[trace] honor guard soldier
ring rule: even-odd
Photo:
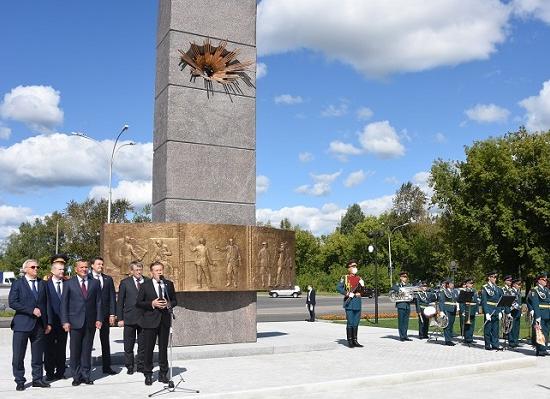
[[[417,292],[415,300],[416,304],[416,311],[418,316],[419,322],[419,339],[428,339],[429,322],[430,322],[429,318],[425,314],[423,310],[430,306],[436,301],[437,301],[437,297],[435,293],[428,290],[428,285],[425,281],[420,284],[421,291]]]
[[[410,302],[404,301],[397,301],[396,306],[398,313],[398,329],[399,333],[400,341],[411,341],[407,333],[409,321],[410,313]],[[400,282],[392,286],[391,291],[399,292],[401,288],[408,287],[412,286],[408,282],[408,274],[405,270],[399,273],[400,278]]]
[[[439,306],[440,312],[444,312],[448,318],[448,325],[444,328],[445,345],[450,346],[456,345],[452,342],[454,323],[458,307],[457,297],[457,293],[454,287],[454,283],[450,280],[446,280],[442,289],[439,296]]]
[[[479,298],[477,293],[473,287],[474,280],[468,277],[464,282],[465,285],[464,290],[467,292],[473,292],[473,296],[471,302],[460,303],[460,313],[462,321],[462,329],[464,338],[464,342],[469,344],[474,342],[473,336],[474,334],[476,317],[479,307]]]
[[[529,326],[532,326],[534,322],[534,312],[533,307],[531,301],[531,291],[537,286],[537,282],[538,280],[536,277],[533,282],[532,288],[530,292],[526,294],[526,307],[527,305],[528,314]],[[530,327],[529,332],[529,333],[531,344],[533,347],[536,345],[535,340],[535,338],[532,333],[532,329]]]
[[[504,285],[502,287],[503,295],[511,296],[513,295],[512,286],[513,277],[510,275],[506,275],[503,280],[504,281]],[[503,308],[505,315],[510,313],[512,308],[507,306]]]
[[[337,291],[344,296],[344,302],[343,306],[345,310],[347,323],[346,328],[348,346],[351,348],[356,347],[364,347],[357,340],[359,322],[361,317],[361,309],[362,307],[361,296],[364,286],[364,282],[361,277],[357,275],[357,262],[351,259],[347,264],[348,274],[341,278],[337,286]]]
[[[521,309],[522,305],[521,290],[521,284],[522,284],[520,279],[514,279],[512,282],[512,295],[514,295],[516,299],[515,300],[511,307],[511,315],[513,319],[512,329],[509,335],[508,340],[510,347],[515,348],[519,346],[520,323],[521,319]]]
[[[536,337],[536,330],[538,329],[542,330],[542,334],[544,335],[545,343],[548,342],[548,337],[550,326],[550,291],[547,286],[547,278],[546,274],[537,275],[537,286],[532,289],[529,296],[534,313],[534,318],[532,336]],[[536,338],[535,338],[536,350],[536,356],[547,356],[546,345],[541,343],[536,342]]]
[[[496,271],[494,271],[487,273],[487,283],[483,285],[482,290],[481,306],[485,317],[484,330],[484,335],[485,349],[490,350],[494,349],[499,350],[503,350],[499,343],[499,321],[502,316],[501,308],[500,310],[497,306],[498,302],[503,295],[501,288],[496,285],[497,275]]]

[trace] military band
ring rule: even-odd
[[[410,315],[410,303],[415,300],[413,296],[409,301],[405,300],[397,301],[396,306],[398,314],[398,325],[399,337],[400,341],[412,341],[408,336],[408,327]],[[400,282],[394,285],[390,290],[397,293],[407,287],[411,287],[408,281],[408,273],[404,271],[398,274],[400,278]]]

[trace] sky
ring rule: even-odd
[[[277,225],[283,217],[319,235],[333,231],[348,206],[357,202],[366,214],[378,215],[391,207],[393,195],[402,184],[412,180],[429,195],[429,169],[435,159],[464,160],[464,146],[517,129],[523,125],[532,133],[550,128],[550,0],[261,0],[257,9],[257,199],[257,220]],[[64,209],[68,201],[107,197],[109,159],[114,140],[126,123],[130,128],[121,135],[122,144],[135,142],[116,153],[113,171],[113,198],[128,198],[138,209],[151,201],[152,149],[157,1],[37,1],[0,2],[0,240],[16,230],[20,223]],[[81,138],[74,133],[87,135],[97,141]]]

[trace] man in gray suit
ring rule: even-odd
[[[117,310],[118,326],[124,328],[123,332],[123,336],[125,359],[125,365],[127,369],[127,374],[134,374],[134,347],[137,339],[138,346],[136,362],[137,366],[137,372],[143,372],[144,349],[143,340],[143,330],[138,324],[139,318],[141,317],[142,311],[136,307],[136,300],[139,289],[144,282],[144,277],[142,276],[143,266],[141,262],[135,261],[130,263],[129,277],[122,280],[120,284],[117,305]]]
[[[77,386],[83,383],[90,385],[94,382],[90,379],[91,363],[91,355],[94,337],[96,329],[101,329],[103,317],[102,311],[100,282],[88,276],[88,262],[82,259],[75,262],[75,269],[76,275],[65,283],[61,304],[61,322],[64,330],[70,333],[70,365],[73,375],[72,386]]]

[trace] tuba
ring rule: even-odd
[[[404,287],[400,287],[398,291],[390,291],[388,296],[389,296],[390,301],[395,302],[412,302],[415,298],[415,294],[421,291],[420,286],[406,286]]]
[[[513,325],[513,320],[514,320],[511,314],[504,314],[501,321],[501,329],[503,334],[508,334],[511,332]]]

